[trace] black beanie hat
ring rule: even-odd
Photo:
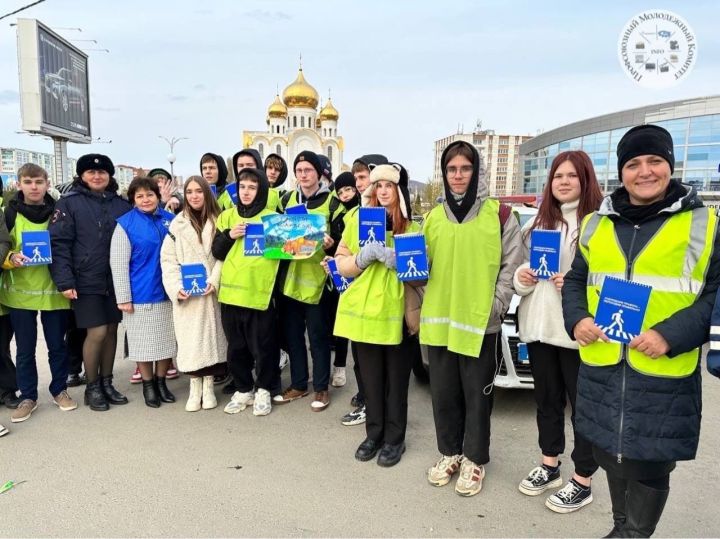
[[[115,169],[111,159],[107,156],[100,154],[86,154],[79,158],[76,165],[76,173],[78,177],[81,177],[84,172],[90,170],[102,170],[107,172],[111,177],[114,176]]]
[[[356,184],[354,176],[351,172],[346,172],[341,173],[336,179],[334,183],[335,183],[335,190],[338,191],[344,187],[349,187],[356,188]]]
[[[322,170],[322,175],[326,180],[332,181],[332,168],[331,163],[328,157],[322,154],[316,154],[320,162]]]
[[[674,145],[672,137],[668,131],[657,125],[648,124],[634,127],[627,132],[621,139],[618,144],[617,149],[618,172],[620,180],[622,180],[622,168],[629,160],[642,155],[657,155],[668,162],[672,174],[674,171],[675,160],[674,153]]]
[[[306,150],[299,153],[296,157],[293,164],[293,173],[298,163],[299,162],[304,161],[310,163],[316,171],[318,175],[318,179],[322,178],[323,174],[323,168],[317,154],[311,151]]]
[[[148,177],[153,177],[157,175],[163,175],[167,177],[169,179],[171,179],[171,173],[166,170],[162,168],[154,168],[148,172]]]

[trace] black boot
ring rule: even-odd
[[[155,377],[156,383],[156,387],[158,391],[161,401],[167,403],[172,403],[176,402],[175,396],[171,393],[166,384],[166,378],[157,376]]]
[[[117,391],[114,387],[112,383],[113,375],[107,376],[100,376],[102,390],[108,402],[113,405],[123,405],[128,403],[128,399],[123,395]]]
[[[626,521],[623,533],[625,537],[651,537],[654,532],[662,514],[670,489],[660,490],[652,488],[636,481],[630,481],[628,485],[626,507]]]
[[[628,481],[608,474],[607,479],[610,492],[611,501],[614,525],[611,531],[604,538],[624,537],[623,530],[626,520],[626,502]]]
[[[148,407],[159,408],[161,404],[160,398],[158,394],[154,380],[142,380],[143,392],[145,403]]]
[[[91,410],[96,411],[105,411],[109,410],[109,405],[100,384],[100,380],[96,380],[92,383],[88,382],[84,394],[84,401],[85,405],[89,405]]]

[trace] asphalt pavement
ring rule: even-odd
[[[558,515],[544,507],[545,496],[527,497],[516,486],[539,459],[534,403],[530,390],[496,390],[492,430],[491,458],[481,493],[466,499],[455,494],[452,483],[440,489],[427,484],[426,470],[438,457],[428,387],[411,380],[406,454],[398,465],[388,469],[354,460],[353,453],[364,437],[364,426],[345,427],[340,421],[356,388],[350,367],[347,386],[331,390],[331,405],[321,413],[310,412],[310,397],[274,409],[268,417],[253,417],[251,408],[232,416],[221,412],[230,397],[218,394],[219,407],[211,411],[184,412],[189,383],[186,376],[167,383],[179,401],[153,410],[144,405],[140,387],[127,381],[134,365],[120,358],[116,362],[116,387],[128,396],[130,403],[99,414],[82,405],[83,387],[69,389],[80,405],[77,411],[61,412],[52,403],[46,388],[49,381],[45,347],[40,345],[40,405],[29,421],[11,425],[10,410],[0,409],[0,422],[12,431],[0,440],[0,481],[26,481],[0,496],[0,537],[119,537],[340,536],[465,537],[601,537],[613,527],[605,475],[598,471],[593,483],[593,503],[574,514]],[[716,461],[720,430],[715,413],[720,403],[720,380],[703,375],[705,413],[698,459],[680,464],[671,477],[671,494],[656,537],[720,537],[720,513],[716,509],[720,490],[720,468]],[[562,469],[565,481],[573,471],[568,449]],[[289,378],[288,368],[283,373],[284,384]],[[568,448],[572,437],[568,422]]]

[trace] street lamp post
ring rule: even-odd
[[[170,164],[171,180],[174,184],[175,180],[174,169],[174,162],[176,161],[176,157],[174,153],[174,147],[176,143],[182,140],[188,140],[188,137],[176,137],[168,138],[164,136],[159,136],[159,138],[163,139],[169,144],[170,148],[170,152],[167,156],[167,159]]]

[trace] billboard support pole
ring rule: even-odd
[[[67,139],[60,137],[52,137],[54,148],[54,187],[66,182],[67,150]]]

